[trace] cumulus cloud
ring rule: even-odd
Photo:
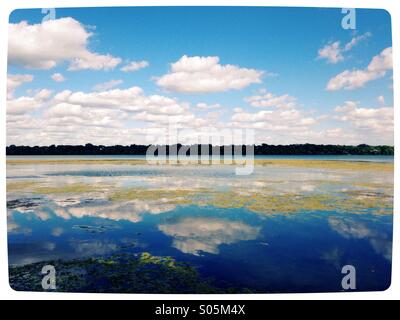
[[[354,101],[347,101],[341,106],[337,106],[334,110],[337,114],[336,119],[348,122],[353,125],[355,129],[362,130],[368,133],[374,132],[376,134],[386,136],[388,140],[393,140],[394,120],[393,107],[371,108],[367,108],[359,107],[359,103]]]
[[[340,43],[341,42],[337,41],[336,42],[325,45],[323,48],[319,49],[318,53],[318,57],[320,58],[324,58],[328,60],[328,62],[334,64],[340,61],[344,60],[344,58],[342,54],[342,50],[340,47]]]
[[[385,105],[385,100],[384,96],[381,95],[377,97],[377,101],[378,101],[380,105]]]
[[[252,106],[266,108],[255,112],[242,108],[234,108],[231,120],[227,125],[232,128],[254,129],[256,143],[284,144],[299,143],[338,144],[358,144],[362,143],[377,144],[393,144],[393,108],[360,108],[356,102],[348,101],[342,106],[337,106],[332,112],[325,114],[317,114],[313,112],[308,112],[297,105],[297,99],[289,95],[277,96],[271,93],[267,93],[263,95],[245,98]]]
[[[221,92],[229,90],[237,90],[242,89],[254,83],[260,83],[263,72],[253,69],[243,68],[233,65],[220,65],[218,56],[211,56],[203,57],[197,56],[191,57],[184,55],[176,62],[171,64],[170,72],[156,79],[156,84],[170,91],[185,93],[200,93]]]
[[[141,61],[135,61],[131,62],[120,69],[121,71],[126,72],[132,72],[137,71],[141,69],[145,68],[149,66],[149,62],[147,61],[143,60]]]
[[[25,21],[9,24],[8,58],[9,63],[21,65],[27,68],[44,69],[50,69],[65,61],[69,62],[69,70],[80,70],[84,69],[103,70],[113,69],[121,62],[120,58],[114,57],[108,54],[105,55],[93,52],[88,49],[88,43],[90,38],[93,34],[87,31],[81,23],[70,17],[51,20],[47,20],[37,24],[29,24]]]
[[[117,89],[95,92],[74,92],[66,90],[57,93],[50,101],[46,101],[46,107],[41,109],[40,115],[32,115],[28,113],[42,106],[39,94],[33,97],[21,97],[18,101],[18,108],[11,104],[7,107],[10,111],[7,117],[7,137],[8,143],[19,144],[63,144],[79,144],[88,142],[111,145],[117,143],[127,143],[127,136],[131,142],[140,143],[146,143],[147,139],[153,139],[165,135],[165,128],[167,123],[180,123],[180,127],[185,126],[196,126],[209,124],[209,120],[198,118],[189,110],[189,104],[165,96],[155,95],[145,95],[142,89],[138,87],[132,87],[127,89]],[[27,106],[21,104],[25,102]]]
[[[295,106],[296,102],[296,98],[293,97],[287,94],[279,96],[277,96],[271,93],[266,93],[263,95],[257,95],[244,98],[246,102],[255,107],[267,107],[288,108],[292,108]]]
[[[295,129],[300,129],[308,127],[317,123],[317,119],[311,117],[307,117],[302,114],[299,110],[295,109],[291,109],[287,110],[264,110],[253,113],[246,112],[242,111],[233,113],[232,119],[233,123],[237,125],[241,124],[245,124],[247,128],[270,130],[275,131],[291,131]]]
[[[91,126],[98,127],[124,127],[123,120],[147,122],[155,124],[153,125],[164,127],[166,123],[184,123],[196,120],[194,116],[191,112],[190,114],[188,105],[180,102],[175,99],[163,96],[155,95],[146,96],[140,87],[133,87],[125,90],[117,89],[90,93],[79,92],[63,91],[57,94],[53,99],[54,105],[47,110],[45,116],[49,119],[48,124],[53,124],[62,122],[64,126],[69,125],[79,125],[83,127],[87,127]]]
[[[52,93],[49,89],[43,89],[38,91],[32,96],[23,96],[13,99],[7,100],[6,105],[7,111],[7,115],[22,115],[34,111],[43,106],[45,102],[49,99]]]
[[[81,92],[73,92],[66,90],[59,93],[55,96],[55,101],[59,102],[63,102],[90,108],[101,108],[116,109],[128,112],[136,113],[141,112],[148,112],[154,114],[158,114],[175,115],[184,113],[189,108],[186,104],[178,102],[176,99],[170,98],[165,96],[155,95],[146,96],[141,88],[137,87],[133,87],[126,89],[116,89],[98,92],[91,92],[87,93]]]
[[[262,110],[255,112],[249,112],[245,111],[241,108],[235,108],[233,115],[231,118],[231,125],[234,127],[242,127],[267,131],[282,132],[282,134],[288,134],[294,131],[304,131],[318,122],[318,119],[305,115],[298,107],[296,103],[296,98],[287,94],[278,96],[265,91],[263,95],[258,95],[245,98],[245,100],[252,106],[256,107],[267,108],[267,110]]]
[[[56,82],[62,82],[66,80],[64,76],[60,73],[55,73],[51,75],[51,79]]]
[[[209,104],[201,102],[196,104],[196,108],[200,109],[201,110],[208,110],[217,109],[221,108],[221,105],[217,103],[213,104]]]
[[[340,41],[336,41],[331,43],[329,43],[322,48],[318,50],[318,59],[327,59],[328,63],[335,64],[339,62],[344,60],[343,53],[349,51],[361,41],[366,39],[372,35],[368,32],[361,35],[354,37],[347,43],[342,47]]]
[[[369,64],[365,69],[346,70],[329,80],[326,89],[330,91],[334,91],[342,89],[350,90],[362,87],[368,82],[376,79],[381,78],[387,73],[387,71],[392,69],[392,47],[387,47],[389,48],[384,49],[380,54],[374,57]]]
[[[140,121],[151,122],[156,123],[159,125],[166,125],[170,123],[174,124],[174,125],[183,123],[187,123],[195,120],[195,116],[191,113],[175,114],[156,114],[146,111],[137,114],[132,117],[132,119]]]
[[[111,89],[123,83],[123,80],[116,80],[112,79],[112,80],[102,83],[100,83],[98,84],[93,87],[93,90],[98,91],[103,91]]]
[[[65,103],[59,103],[44,111],[43,118],[47,120],[47,125],[62,126],[80,125],[87,127],[93,126],[100,127],[122,127],[122,124],[120,120],[124,118],[124,114],[118,110],[87,108],[77,105]]]
[[[7,77],[7,99],[12,99],[14,95],[15,90],[24,83],[31,82],[32,82],[34,77],[32,75],[28,74],[8,74]]]
[[[372,36],[373,35],[369,32],[367,32],[363,34],[352,38],[351,41],[347,43],[344,47],[344,51],[348,51],[350,50],[360,42]]]

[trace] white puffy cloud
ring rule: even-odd
[[[123,83],[123,80],[116,80],[112,79],[112,80],[102,83],[100,83],[94,86],[93,89],[93,90],[98,91],[103,91],[111,89]]]
[[[51,20],[47,20],[37,24],[29,24],[25,21],[17,23],[9,23],[8,55],[9,63],[22,65],[27,68],[46,69],[52,68],[65,61],[70,62],[69,70],[80,70],[84,69],[103,70],[113,69],[121,62],[120,58],[114,57],[108,54],[104,55],[97,53],[88,50],[88,43],[92,33],[88,32],[81,23],[70,17]]]
[[[201,110],[205,110],[220,109],[221,107],[221,105],[217,103],[213,104],[209,104],[201,102],[196,104],[196,108],[200,109]]]
[[[28,74],[8,74],[7,77],[7,99],[12,99],[14,95],[14,91],[20,86],[24,83],[31,82],[32,82],[34,77],[32,75]]]
[[[26,113],[41,107],[38,94],[34,97],[24,97],[18,98],[18,108],[11,104],[7,108],[11,110],[7,118],[7,137],[8,143],[19,144],[73,144],[92,143],[112,145],[117,143],[126,144],[127,142],[146,143],[148,139],[154,139],[165,134],[165,127],[167,123],[177,123],[181,125],[193,126],[204,125],[205,120],[196,117],[190,112],[188,104],[169,97],[157,95],[146,96],[140,87],[132,87],[127,89],[116,89],[97,92],[74,92],[67,90],[57,93],[50,101],[46,101],[46,107],[41,109],[41,114],[27,115]],[[22,105],[24,101],[28,106]]]
[[[100,70],[107,70],[114,69],[121,61],[121,59],[112,56],[108,54],[106,55],[101,55],[90,52],[81,57],[76,58],[72,61],[68,69],[68,70],[73,71],[81,70],[85,69]]]
[[[262,110],[255,112],[249,112],[245,111],[241,108],[235,108],[231,121],[231,125],[234,127],[242,127],[260,130],[276,132],[281,131],[283,135],[289,134],[293,132],[304,131],[319,121],[319,119],[305,115],[298,107],[296,103],[297,99],[287,94],[278,96],[268,92],[262,92],[265,94],[247,97],[245,99],[251,106],[263,108],[269,108],[266,110]]]
[[[380,54],[374,57],[366,68],[361,70],[360,69],[352,70],[346,70],[329,80],[326,89],[330,91],[340,90],[344,88],[350,90],[362,87],[368,82],[376,79],[381,78],[385,75],[387,71],[392,69],[392,47],[387,47],[389,48],[384,49]]]
[[[124,72],[132,72],[137,71],[141,69],[145,68],[149,66],[149,62],[144,60],[140,61],[133,61],[119,69]]]
[[[346,101],[344,105],[335,107],[334,111],[339,114],[335,119],[351,123],[355,129],[364,131],[368,134],[374,133],[381,136],[383,139],[384,137],[389,141],[393,141],[394,119],[393,107],[371,108],[358,107],[359,103],[354,101]]]
[[[232,128],[253,129],[255,133],[255,143],[285,144],[298,143],[339,144],[358,144],[362,143],[375,144],[393,144],[393,108],[360,108],[356,102],[348,101],[342,106],[338,106],[330,113],[321,115],[305,111],[297,105],[296,98],[288,95],[276,96],[270,93],[264,95],[251,97],[245,100],[257,107],[268,107],[265,109],[253,112],[243,108],[234,108],[231,120],[227,125]]]
[[[353,37],[350,42],[347,43],[344,47],[344,51],[348,51],[350,50],[360,42],[372,36],[373,35],[369,32],[367,32],[363,34],[358,36]]]
[[[62,124],[64,128],[68,126],[74,127],[79,126],[84,130],[91,126],[94,128],[104,127],[115,128],[126,128],[128,133],[133,131],[127,128],[123,121],[134,121],[147,122],[158,127],[163,127],[168,123],[184,123],[196,121],[194,115],[188,111],[188,105],[171,98],[157,95],[145,96],[141,88],[137,87],[133,87],[125,90],[117,89],[98,92],[88,92],[90,93],[79,92],[63,91],[57,94],[53,100],[54,105],[47,110],[44,115],[48,120],[48,125]],[[142,124],[140,134],[145,135],[146,131]],[[116,138],[108,137],[107,139],[111,141]],[[133,134],[137,136],[138,130]]]
[[[132,119],[140,121],[152,122],[156,123],[160,125],[165,125],[169,123],[171,123],[175,125],[178,124],[183,123],[187,123],[195,120],[195,116],[194,115],[190,113],[178,114],[156,114],[145,111],[137,114],[132,117]]]
[[[33,91],[27,96],[13,98],[13,91],[20,85],[33,79],[28,75],[13,75],[8,78],[11,99],[7,100],[7,143],[18,144],[44,145],[49,144],[82,144],[87,143],[111,145],[133,143],[161,143],[159,139],[168,135],[167,128],[176,125],[179,130],[179,141],[170,143],[199,143],[199,137],[210,137],[211,130],[255,129],[255,143],[335,143],[356,144],[360,143],[379,144],[393,144],[393,108],[362,108],[355,102],[349,101],[333,110],[331,115],[317,115],[312,112],[308,112],[299,107],[296,98],[288,94],[278,95],[264,91],[259,94],[245,99],[250,105],[259,109],[234,108],[230,120],[220,121],[220,104],[207,104],[203,102],[191,106],[186,102],[163,95],[146,95],[142,89],[138,87],[87,92],[63,90],[52,97],[50,90]],[[210,110],[201,116],[195,114],[193,110]],[[324,120],[338,120],[326,127]]]
[[[347,43],[342,48],[340,41],[336,41],[331,43],[329,43],[322,48],[318,50],[318,59],[327,59],[328,62],[334,64],[344,60],[343,53],[349,51],[361,41],[366,39],[372,35],[368,32],[361,35],[354,37]]]
[[[55,73],[51,75],[51,79],[56,82],[62,82],[66,80],[64,76],[60,73]]]
[[[101,145],[108,145],[137,143],[141,143],[145,142],[146,132],[145,128],[131,128],[124,126],[120,118],[117,115],[112,117],[113,122],[107,119],[101,119],[102,115],[98,116],[94,119],[87,119],[86,113],[76,117],[70,116],[50,116],[36,117],[29,114],[21,115],[7,115],[7,144],[28,145],[33,145],[69,144],[73,145],[91,143]]]
[[[156,83],[160,86],[170,91],[185,93],[200,93],[221,92],[229,90],[237,90],[242,89],[254,83],[260,83],[263,72],[253,69],[243,68],[233,65],[223,65],[219,64],[219,57],[215,56],[202,57],[198,56],[191,57],[184,55],[176,62],[171,64],[171,69],[169,73],[156,79]]]
[[[81,105],[82,107],[95,108],[105,108],[116,109],[134,113],[143,112],[148,112],[154,114],[179,115],[183,113],[188,109],[187,105],[179,102],[175,99],[164,96],[154,95],[146,96],[141,88],[137,87],[133,87],[126,89],[116,89],[98,92],[91,92],[87,93],[81,92],[62,91],[55,96],[55,100],[58,102],[65,102],[71,104]]]
[[[318,57],[320,58],[324,58],[328,60],[328,62],[334,64],[340,61],[344,60],[340,46],[340,42],[336,40],[336,42],[325,45],[323,48],[319,49],[318,53]]]
[[[120,120],[124,119],[124,114],[118,110],[87,108],[77,105],[65,103],[59,103],[46,110],[44,114],[44,119],[46,119],[48,125],[55,125],[53,126],[61,125],[65,126],[78,125],[88,127],[92,126],[101,127],[122,127],[122,124]]]
[[[262,95],[257,95],[244,98],[246,102],[255,107],[268,107],[287,108],[291,108],[295,107],[296,102],[296,98],[293,97],[287,94],[279,96],[277,96],[271,93],[266,93]]]
[[[32,96],[22,96],[17,98],[11,99],[6,102],[7,111],[7,115],[20,115],[34,111],[43,106],[44,103],[48,100],[51,95],[51,91],[47,89],[43,89],[35,93],[36,94]]]
[[[377,101],[378,101],[380,105],[385,105],[385,100],[384,96],[381,95],[377,97]]]
[[[295,109],[290,109],[286,110],[265,110],[259,111],[255,113],[243,112],[237,112],[232,116],[232,120],[234,124],[245,124],[248,128],[269,130],[276,131],[284,131],[304,128],[317,123],[317,119],[311,117],[307,117],[302,114],[299,110]]]

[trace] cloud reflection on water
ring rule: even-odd
[[[343,237],[347,239],[367,239],[375,251],[380,254],[388,260],[391,260],[392,254],[392,241],[388,238],[387,234],[374,230],[369,227],[364,223],[350,218],[341,218],[332,216],[328,218],[329,224],[333,230],[337,232]]]
[[[180,219],[177,223],[161,224],[157,227],[167,235],[173,237],[173,242],[172,246],[185,253],[189,253],[194,255],[198,255],[202,252],[217,254],[219,253],[219,246],[223,244],[232,244],[241,241],[257,239],[260,231],[260,227],[254,227],[239,221],[233,221],[225,219],[198,217],[188,217]]]

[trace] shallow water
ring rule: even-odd
[[[350,264],[357,269],[357,290],[381,290],[389,287],[391,274],[393,172],[367,169],[352,170],[336,168],[275,166],[256,166],[252,175],[236,176],[233,166],[211,166],[189,165],[171,166],[114,164],[72,164],[19,164],[7,165],[7,201],[9,264],[15,266],[50,260],[106,256],[122,253],[138,253],[147,252],[157,256],[169,256],[194,266],[202,277],[209,279],[219,288],[246,288],[259,292],[292,292],[341,291],[342,266]],[[370,156],[365,161],[374,161]]]

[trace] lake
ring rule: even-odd
[[[16,290],[41,290],[41,268],[47,264],[54,265],[57,272],[57,291],[92,292],[199,293],[230,292],[313,292],[342,291],[342,266],[349,265],[356,267],[357,291],[384,290],[390,285],[393,211],[393,156],[256,156],[253,174],[237,177],[234,165],[196,165],[188,163],[173,165],[149,165],[141,156],[7,156],[7,205],[10,284]]]

